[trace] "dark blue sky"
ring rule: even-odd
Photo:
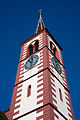
[[[61,46],[63,49],[63,57],[64,63],[66,70],[67,78],[70,91],[70,94],[74,113],[76,120],[80,120],[80,0],[31,0],[4,0],[0,1],[0,69],[0,97],[0,110],[3,111],[9,108],[11,101],[12,94],[13,90],[13,86],[15,81],[18,64],[20,52],[20,46],[19,44],[33,35],[35,31],[39,17],[39,15],[38,11],[41,7],[43,9],[43,13],[42,17],[44,21],[45,25],[49,31],[54,37]]]

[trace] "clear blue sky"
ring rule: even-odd
[[[20,52],[20,46],[19,44],[33,35],[35,31],[39,17],[39,15],[38,11],[41,7],[43,9],[43,13],[42,17],[44,21],[45,25],[51,34],[52,34],[63,49],[63,57],[64,63],[66,70],[67,78],[70,91],[70,94],[74,113],[76,120],[80,120],[80,0],[31,0],[4,0],[0,1],[0,110],[2,111],[9,108],[10,106],[13,89],[13,86],[15,81],[18,64]]]

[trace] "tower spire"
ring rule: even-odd
[[[40,9],[39,12],[40,12],[40,16],[37,27],[35,33],[36,34],[44,29],[45,27],[44,23],[41,16],[42,14],[42,9]]]

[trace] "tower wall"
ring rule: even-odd
[[[24,119],[31,120],[70,120],[74,120],[74,117],[71,103],[70,96],[68,88],[67,81],[65,73],[65,68],[63,64],[62,53],[60,46],[55,42],[54,37],[52,40],[52,38],[45,29],[41,32],[41,33],[25,41],[22,45],[21,53],[19,62],[18,67],[15,84],[10,108],[10,111],[6,113],[7,116],[9,120],[17,120],[15,119],[24,120]],[[50,48],[50,41],[55,45],[56,49],[56,58],[59,62],[61,67],[62,73],[60,74],[57,72],[52,63],[52,57],[54,56]],[[27,60],[34,55],[38,55],[39,57],[39,59],[36,65],[32,68],[28,70],[27,69],[25,70],[24,66]],[[28,56],[28,48],[31,43],[34,46],[36,40],[40,41],[39,42],[39,48],[37,52],[35,52],[30,56]],[[27,97],[27,89],[30,84],[31,86],[31,96]],[[61,95],[59,91],[59,90],[61,90]],[[60,97],[60,96],[62,96],[62,101]]]
[[[20,61],[19,61],[17,73],[15,83],[13,94],[11,102],[11,104],[9,112],[6,113],[7,116],[9,120],[13,119],[22,114],[18,114],[20,113],[20,107],[21,103],[20,105],[22,98],[21,100],[22,95],[23,85],[23,81],[24,81],[30,77],[37,73],[41,70],[43,69],[42,63],[43,59],[43,50],[41,50],[38,54],[40,58],[38,64],[34,69],[34,72],[33,69],[29,71],[25,71],[24,68],[24,64],[27,59],[28,55],[27,57],[28,49],[27,49],[29,45],[30,44],[32,43],[33,45],[35,40],[39,40],[39,48],[40,50],[43,46],[43,33],[41,33],[41,34],[37,36],[28,42],[26,40],[25,44],[22,45],[20,57]]]

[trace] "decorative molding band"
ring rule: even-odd
[[[20,118],[29,114],[42,108],[48,105],[49,105],[54,109],[66,120],[68,120],[61,112],[57,110],[55,106],[54,107],[51,103],[47,103],[49,104],[46,104],[33,110],[22,115],[12,120],[16,120]]]
[[[60,83],[66,90],[70,93],[69,89],[66,88],[56,76],[51,72],[49,68],[46,68],[41,71],[31,76],[23,81],[20,82],[14,85],[14,87],[21,83],[22,83],[36,75],[46,70],[46,69],[49,70],[49,71]]]

